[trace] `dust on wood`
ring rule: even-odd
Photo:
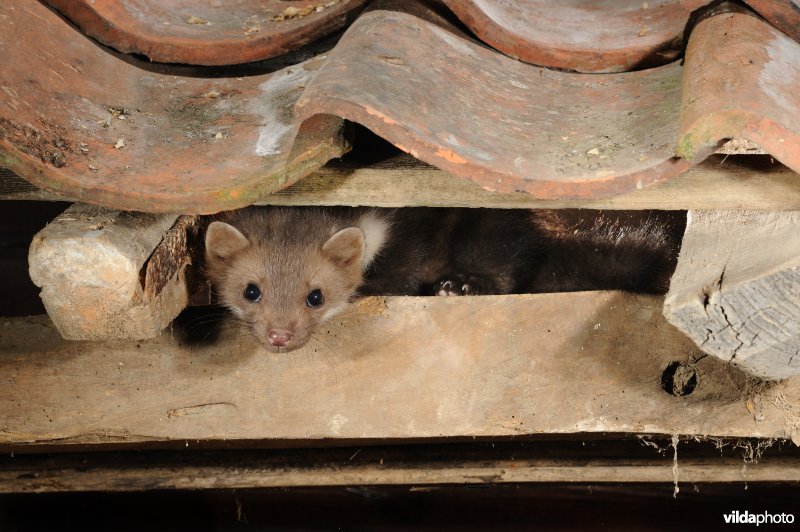
[[[602,292],[461,298],[391,298],[363,302],[319,332],[315,341],[291,354],[267,354],[243,330],[229,329],[216,338],[189,341],[179,327],[150,341],[78,343],[62,341],[47,319],[12,320],[0,328],[0,380],[7,383],[0,397],[0,410],[7,413],[0,434],[0,444],[97,442],[97,434],[128,434],[127,442],[236,439],[315,440],[330,438],[423,438],[588,433],[656,433],[711,437],[792,438],[786,410],[775,405],[778,400],[800,403],[800,379],[755,384],[742,372],[700,352],[661,316],[662,298]],[[661,387],[662,372],[676,360],[690,362],[697,371],[697,387],[685,397],[668,394]],[[233,406],[193,408],[222,402]],[[748,402],[758,405],[755,412],[748,411]]]
[[[591,439],[582,434],[542,441],[517,439],[513,442],[426,444],[417,441],[412,445],[361,443],[354,447],[352,441],[345,447],[336,445],[306,449],[229,450],[224,453],[199,450],[190,453],[180,450],[154,453],[140,452],[70,453],[0,457],[0,492],[114,491],[118,492],[154,489],[229,489],[304,486],[395,485],[415,485],[417,490],[435,489],[435,485],[536,482],[661,482],[675,482],[674,447],[668,442],[661,444],[649,439],[643,440],[647,449],[625,439]],[[735,444],[722,440],[719,453],[712,448],[714,442],[697,442],[681,439],[678,475],[681,483],[710,482],[796,482],[800,477],[800,455],[798,451],[763,441],[747,441],[746,445],[762,454],[757,461],[743,463]],[[733,453],[722,453],[733,446]]]

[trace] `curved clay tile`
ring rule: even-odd
[[[796,0],[746,0],[747,3],[769,22],[789,35],[796,41],[800,42],[800,3]]]
[[[746,4],[756,11],[770,23],[783,31],[795,40],[800,42],[800,2],[797,0],[744,0]],[[712,0],[681,0],[682,6],[688,11],[694,11],[710,4]],[[718,6],[722,9],[726,9],[726,4]]]
[[[343,27],[353,19],[367,0],[227,0],[223,1],[195,0],[173,0],[166,2],[155,0],[45,0],[80,27],[85,33],[121,52],[143,54],[153,61],[202,65],[230,65],[271,58],[293,50]]]
[[[681,66],[675,63],[649,70],[622,74],[574,74],[536,67],[506,57],[410,15],[387,11],[374,11],[361,16],[344,35],[297,104],[297,112],[304,117],[333,113],[364,125],[416,157],[495,191],[526,191],[540,198],[593,197],[624,192],[676,175],[689,165],[674,156],[680,98]]]
[[[341,119],[321,116],[300,126],[292,107],[321,61],[315,60],[270,74],[236,79],[209,79],[172,76],[151,72],[119,59],[96,45],[38,2],[0,2],[0,43],[4,64],[0,71],[0,163],[37,185],[88,202],[125,209],[161,212],[207,213],[247,205],[262,195],[281,188],[318,168],[329,159],[341,155],[345,147],[341,135]]]
[[[677,58],[682,50],[683,33],[690,13],[682,7],[680,0],[568,0],[556,2],[549,0],[532,0],[524,2],[508,0],[444,0],[445,4],[482,40],[506,54],[532,64],[581,72],[620,72],[647,68],[668,63]]]
[[[712,153],[721,141],[734,137],[751,140],[793,170],[800,172],[800,44],[755,16],[741,13],[724,13],[703,20],[693,30],[686,52],[681,110],[681,134],[678,149],[679,154],[695,164]]]

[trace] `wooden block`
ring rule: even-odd
[[[443,298],[364,298],[322,330],[306,346],[290,353],[267,353],[247,332],[227,327],[216,340],[202,332],[190,342],[176,323],[168,333],[144,342],[64,342],[45,318],[0,320],[0,451],[48,445],[119,444],[184,441],[209,447],[230,445],[230,440],[267,440],[302,446],[316,440],[361,440],[502,437],[543,434],[610,433],[659,434],[705,437],[789,438],[797,434],[800,377],[765,386],[733,367],[703,354],[662,316],[663,298],[609,292]],[[664,386],[677,364],[690,386],[675,396],[676,381]],[[189,331],[203,322],[189,322]]]
[[[34,237],[29,252],[29,272],[34,283],[41,288],[40,296],[54,324],[64,338],[74,340],[145,339],[158,335],[186,305],[188,298],[186,267],[191,260],[187,243],[187,229],[195,223],[194,218],[185,218],[175,226],[178,215],[157,215],[124,212],[82,204],[74,204]]]
[[[737,365],[757,376],[768,379],[781,379],[800,374],[800,225],[800,212],[690,211],[685,235],[678,263],[665,304],[664,312],[669,322],[683,331],[705,352]]]

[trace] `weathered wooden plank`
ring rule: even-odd
[[[776,210],[800,208],[800,175],[765,156],[715,156],[667,182],[617,197],[595,200],[537,200],[524,193],[503,194],[484,190],[473,183],[453,176],[406,155],[400,155],[381,162],[360,166],[354,163],[333,162],[292,186],[266,198],[259,203],[281,205],[367,205],[387,207],[416,206],[414,205],[513,208],[667,209],[737,209]],[[20,178],[0,173],[0,199],[34,199],[51,200],[64,199],[59,196],[37,189]]]
[[[0,412],[0,445],[69,444],[187,440],[289,440],[466,437],[589,432],[655,433],[706,436],[781,438],[796,436],[800,378],[763,386],[713,357],[703,357],[692,343],[664,320],[661,311],[663,298],[610,292],[457,298],[366,298],[297,352],[268,354],[247,334],[232,328],[215,341],[189,343],[175,330],[147,342],[68,342],[61,339],[47,318],[9,319],[0,326]],[[696,387],[686,396],[671,395],[662,388],[665,370],[672,362],[687,363],[685,371],[695,375]]]
[[[184,218],[171,229],[178,216],[128,213],[82,204],[74,204],[35,236],[29,250],[29,271],[33,282],[41,288],[40,296],[57,329],[66,338],[76,340],[133,339],[155,337],[186,305],[190,295],[186,280],[186,267],[191,261],[192,250],[187,238],[196,220],[191,217]]]
[[[711,157],[701,164],[666,182],[627,194],[603,199],[587,200],[537,200],[524,193],[505,194],[487,191],[472,183],[452,176],[430,166],[425,166],[405,154],[373,166],[349,168],[331,164],[292,186],[265,199],[262,203],[287,205],[318,204],[369,205],[388,207],[399,207],[412,205],[472,207],[519,208],[668,209],[757,209],[774,210],[800,207],[800,175],[766,157],[752,156]]]
[[[572,440],[548,442],[494,442],[490,444],[462,444],[398,446],[367,446],[335,448],[262,450],[254,451],[157,451],[4,456],[0,461],[0,493],[87,491],[121,492],[174,489],[229,489],[326,486],[481,484],[489,483],[554,482],[565,483],[626,482],[692,483],[703,482],[800,482],[800,455],[794,447],[775,452],[766,441],[749,441],[730,443],[723,456],[709,442],[704,445],[713,452],[695,449],[685,442],[678,442],[676,450],[663,441],[661,452],[637,442],[605,442]],[[744,450],[759,449],[759,456],[750,456],[733,445],[744,446]]]
[[[670,322],[683,331],[703,350],[723,360],[733,363],[762,378],[779,379],[800,375],[800,243],[797,230],[800,225],[800,211],[768,212],[736,211],[690,211],[680,257],[665,303],[665,315]]]

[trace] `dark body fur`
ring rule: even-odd
[[[531,293],[590,290],[620,290],[643,293],[667,293],[671,276],[675,269],[686,224],[686,211],[624,211],[562,210],[558,211],[533,211],[536,225],[545,242],[543,254],[536,268],[536,273],[529,281],[525,291]]]
[[[668,289],[670,277],[675,268],[685,225],[685,211],[508,210],[494,209],[438,209],[412,208],[393,212],[392,237],[366,273],[366,280],[359,292],[366,295],[434,295],[441,281],[452,280],[458,285],[469,283],[472,294],[532,293],[614,289],[646,293],[664,293]]]
[[[483,294],[521,293],[529,286],[537,259],[542,256],[544,242],[532,221],[531,211],[487,209],[421,208],[406,208],[392,212],[391,238],[366,273],[366,281],[359,292],[366,295],[434,295],[439,282],[447,278],[469,280]]]

